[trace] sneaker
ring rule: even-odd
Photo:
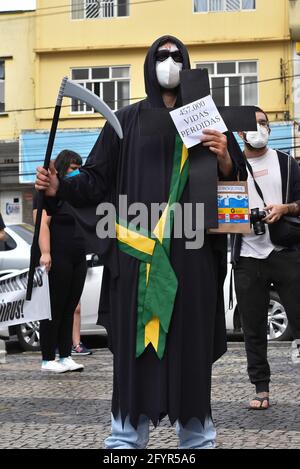
[[[43,371],[55,373],[64,373],[68,371],[68,367],[65,365],[54,360],[50,361],[47,361],[43,360],[42,362],[41,371]]]
[[[84,367],[84,366],[75,362],[71,357],[66,357],[68,358],[61,358],[58,363],[62,364],[63,366],[67,368],[67,371],[72,371],[70,372],[77,371],[83,371]]]
[[[299,365],[300,363],[300,340],[298,339],[293,341],[290,349],[290,353],[292,364]]]
[[[85,356],[86,355],[91,355],[92,353],[92,351],[85,347],[83,343],[81,342],[77,345],[72,347],[72,349],[71,354],[76,356],[77,355]]]

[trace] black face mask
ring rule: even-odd
[[[172,52],[166,49],[165,50],[161,50],[157,51],[155,58],[157,62],[162,62],[166,60],[170,57],[175,61],[173,62],[182,63],[183,63],[183,59],[181,54],[179,50],[174,51]]]

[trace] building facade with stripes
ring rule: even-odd
[[[14,193],[21,194],[23,214],[19,218],[29,221],[24,205],[29,206],[35,167],[43,158],[54,107],[61,80],[65,75],[99,95],[114,110],[145,97],[143,70],[143,63],[148,48],[156,38],[164,34],[172,34],[182,40],[189,49],[192,67],[208,68],[213,97],[218,105],[237,105],[256,104],[268,112],[272,123],[271,145],[291,152],[296,156],[297,119],[294,100],[295,84],[297,29],[293,24],[295,0],[203,0],[134,0],[127,2],[123,0],[37,0],[37,11],[1,14],[0,41],[0,170],[1,186],[0,190],[1,210],[8,221],[10,215],[5,213]],[[86,157],[105,121],[82,103],[64,99],[53,157],[61,148],[71,148]],[[10,170],[16,179],[10,181]]]

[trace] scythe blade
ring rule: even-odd
[[[80,100],[92,107],[104,117],[105,117],[112,126],[121,140],[123,137],[123,132],[119,121],[113,112],[106,103],[105,103],[96,95],[90,91],[74,82],[68,79],[67,78],[63,91],[63,96],[72,98]]]
[[[111,109],[96,95],[74,82],[68,79],[68,77],[63,77],[58,95],[48,141],[44,163],[44,168],[48,170],[58,123],[62,101],[64,97],[68,97],[82,101],[92,107],[105,118],[109,122],[121,140],[123,137],[123,132],[119,121]],[[44,195],[43,192],[39,192],[38,195],[36,220],[33,240],[31,250],[31,254],[27,288],[26,300],[31,300],[35,267],[37,263],[38,244],[42,215]]]

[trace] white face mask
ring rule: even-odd
[[[250,131],[246,133],[246,137],[245,141],[252,147],[256,149],[260,149],[266,147],[268,143],[269,137],[269,133],[267,128],[258,124],[257,126],[258,130],[256,131]]]
[[[156,62],[156,72],[158,81],[161,86],[166,89],[174,89],[179,85],[180,81],[180,72],[183,68],[183,64],[176,62],[170,57],[162,62]]]

